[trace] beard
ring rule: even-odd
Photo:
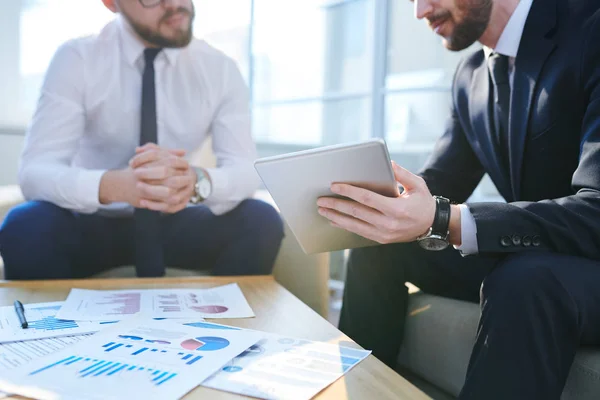
[[[133,18],[122,11],[122,15],[123,15],[140,38],[155,46],[163,48],[179,48],[187,46],[191,42],[193,35],[193,22],[195,15],[195,9],[192,3],[192,10],[182,7],[175,10],[168,10],[165,14],[159,21],[157,29],[153,29],[147,26],[137,23]],[[173,37],[167,37],[160,33],[159,28],[162,23],[172,16],[179,13],[183,13],[189,16],[189,25],[184,29],[179,29]]]
[[[487,28],[489,23],[493,4],[493,0],[462,0],[457,2],[457,6],[460,14],[462,15],[462,19],[456,23],[454,31],[450,37],[446,38],[445,48],[454,51],[459,51],[467,48],[477,41],[483,34]]]

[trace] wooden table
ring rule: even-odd
[[[343,344],[349,347],[360,348],[358,345],[282,287],[272,277],[261,276],[257,277],[204,277],[182,278],[98,280],[42,281],[0,283],[0,306],[12,305],[15,298],[25,303],[60,301],[66,299],[71,288],[104,289],[181,288],[206,288],[237,282],[257,317],[246,319],[220,319],[213,322],[312,340]],[[347,399],[430,399],[425,394],[380,361],[371,355],[315,398],[336,400]],[[199,399],[237,399],[241,396],[202,387],[198,387],[184,398],[188,400]]]

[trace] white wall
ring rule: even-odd
[[[17,175],[18,161],[22,148],[24,140],[24,135],[6,134],[0,133],[0,186],[4,185],[17,184]]]

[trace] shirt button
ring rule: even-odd
[[[508,247],[512,245],[512,241],[510,236],[502,236],[501,240],[500,241],[501,246],[506,247]]]
[[[513,245],[517,246],[521,245],[522,240],[520,235],[515,235],[512,237],[512,241]]]
[[[522,239],[522,245],[526,247],[527,247],[531,246],[532,242],[532,240],[530,236],[524,236]]]
[[[533,237],[532,242],[533,246],[538,247],[541,245],[541,237],[537,235]]]

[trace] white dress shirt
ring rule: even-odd
[[[140,139],[142,72],[144,67],[143,46],[123,17],[118,16],[97,35],[68,41],[57,50],[46,74],[36,111],[27,133],[19,168],[19,182],[26,199],[49,201],[61,207],[84,213],[129,214],[134,209],[126,204],[100,205],[99,190],[101,178],[106,171],[125,168],[132,157]],[[252,196],[260,182],[252,164],[256,157],[256,149],[251,135],[248,90],[234,61],[202,40],[194,39],[187,47],[180,49],[163,49],[155,61],[158,143],[162,147],[185,149],[188,155],[198,150],[211,133],[218,167],[207,169],[213,184],[213,193],[204,203],[217,215],[232,209],[244,199]]]
[[[514,75],[514,65],[524,28],[533,0],[521,0],[511,16],[501,35],[495,48],[491,49],[485,46],[483,48],[486,59],[494,52],[504,55],[509,57],[509,84],[512,90]],[[474,218],[467,205],[461,203],[460,207],[461,217],[461,246],[455,246],[463,255],[478,254],[477,230]]]

